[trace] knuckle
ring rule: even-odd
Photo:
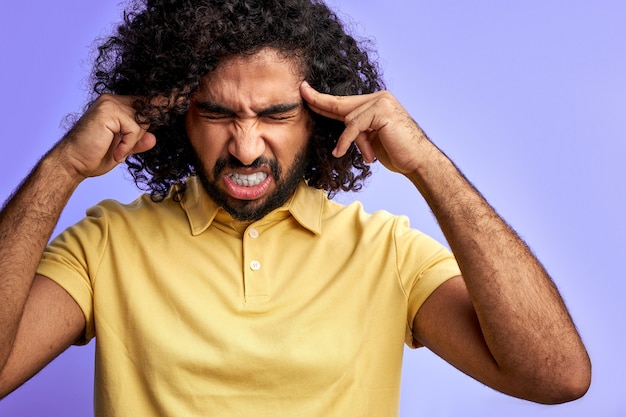
[[[387,107],[396,107],[397,102],[394,96],[388,91],[384,90],[379,93],[379,97],[378,98],[379,104],[380,104]]]
[[[105,113],[118,109],[119,105],[113,96],[109,95],[102,95],[95,101],[92,107],[95,110],[100,112]]]
[[[116,101],[116,99],[114,95],[108,93],[104,93],[97,98],[95,102],[96,103],[100,105],[105,105],[109,104],[117,102]]]
[[[346,126],[351,125],[355,122],[358,116],[359,115],[357,115],[353,113],[350,113],[344,117],[344,122]]]

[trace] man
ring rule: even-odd
[[[97,337],[96,415],[396,415],[403,343],[428,347],[462,371],[502,392],[546,404],[567,401],[583,395],[589,385],[590,367],[586,351],[551,280],[526,246],[434,145],[390,93],[384,91],[374,64],[323,4],[306,0],[268,2],[203,0],[135,3],[117,33],[101,46],[94,72],[95,99],[73,129],[45,156],[6,205],[0,219],[1,286],[0,392],[6,395],[70,345]],[[403,219],[383,213],[365,214],[357,203],[343,208],[324,195],[358,188],[376,159],[389,169],[407,176],[426,200],[438,220],[454,254],[408,226]],[[81,180],[106,173],[125,160],[137,183],[148,187],[151,193],[126,206],[107,200],[89,211],[87,217],[44,247],[67,200]]]

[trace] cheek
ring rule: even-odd
[[[282,130],[282,129],[267,131],[265,137],[266,150],[267,156],[271,156],[275,158],[283,165],[290,165],[296,157],[306,145],[309,134],[304,128],[293,128]]]
[[[205,162],[209,159],[215,159],[215,154],[219,154],[223,141],[221,138],[220,132],[206,124],[196,123],[188,118],[186,122],[186,132],[192,147],[200,159]]]
[[[300,150],[306,147],[312,133],[312,125],[309,119],[305,119],[281,132],[280,136],[285,149],[294,156]]]
[[[309,141],[312,134],[312,129],[308,126],[303,126],[299,128],[297,132],[294,132],[292,139],[293,146],[292,147],[292,151],[294,155],[300,152],[307,147]]]

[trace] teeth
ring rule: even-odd
[[[240,174],[236,173],[229,174],[230,179],[236,184],[240,186],[244,186],[249,187],[254,186],[259,184],[267,178],[267,174],[263,172],[258,172],[253,174],[249,175]]]

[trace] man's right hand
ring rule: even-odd
[[[105,94],[97,99],[74,126],[48,155],[53,158],[59,167],[63,167],[74,178],[80,181],[88,177],[98,176],[106,173],[125,160],[129,155],[146,151],[152,148],[156,143],[156,137],[151,133],[147,132],[148,126],[138,124],[135,119],[135,111],[133,107],[134,97]]]
[[[148,150],[156,144],[156,137],[147,131],[148,126],[141,126],[135,121],[134,98],[109,95],[103,95],[96,100],[76,124],[37,165],[0,212],[0,398],[10,392],[33,375],[80,337],[85,329],[85,318],[79,306],[69,294],[56,283],[36,273],[42,254],[60,215],[73,192],[80,182],[86,178],[105,174],[130,155]]]

